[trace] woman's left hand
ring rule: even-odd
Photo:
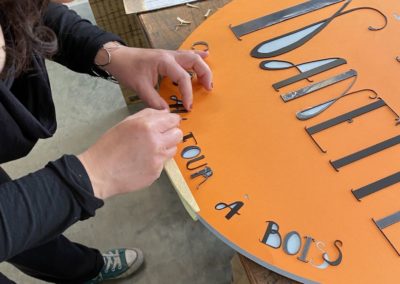
[[[104,69],[114,76],[120,84],[136,91],[141,99],[151,107],[157,109],[164,109],[168,108],[168,104],[160,97],[155,88],[158,81],[159,75],[169,77],[173,82],[177,83],[181,94],[184,107],[190,111],[192,107],[193,98],[191,78],[187,71],[195,71],[199,82],[208,90],[212,90],[212,73],[208,65],[205,63],[204,58],[208,56],[208,52],[200,51],[175,51],[155,49],[129,48],[129,47],[121,46],[111,51],[112,60]]]

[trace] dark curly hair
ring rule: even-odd
[[[31,60],[33,54],[37,54],[42,56],[49,57],[55,53],[57,49],[57,40],[53,31],[43,25],[42,18],[43,14],[49,3],[49,0],[0,0],[0,14],[1,24],[3,31],[6,36],[6,51],[7,57],[5,67],[2,74],[7,74],[7,70],[12,67],[17,75],[29,68]]]

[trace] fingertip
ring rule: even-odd
[[[212,91],[213,89],[213,82],[212,81],[207,84],[203,84],[206,90],[208,91]]]
[[[208,91],[212,91],[214,87],[213,84],[212,78],[205,76],[201,77],[199,77],[199,81],[202,86]]]
[[[159,94],[150,83],[145,80],[144,79],[143,84],[140,85],[141,88],[138,91],[139,95],[140,93],[140,98],[151,108],[156,110],[160,110],[169,109],[169,105],[167,103]]]
[[[168,149],[167,150],[165,154],[166,154],[166,161],[170,160],[171,159],[176,155],[177,151],[177,147],[175,146],[176,147],[172,147]]]
[[[176,121],[176,125],[179,125],[181,120],[182,120],[181,116],[179,114],[175,113],[170,113],[169,115],[175,119]]]
[[[191,101],[190,103],[188,102],[184,103],[184,105],[185,109],[189,112],[193,110],[192,109],[193,105]]]
[[[170,114],[173,115],[173,127],[176,127],[174,128],[181,130],[179,129],[182,119],[182,117],[180,115],[173,113]]]
[[[191,92],[187,94],[189,95],[183,95],[183,104],[186,110],[190,112],[192,110],[193,98],[192,90]]]
[[[195,53],[201,56],[203,59],[209,56],[209,51],[196,50]]]
[[[161,99],[160,102],[160,109],[165,110],[168,112],[170,112],[169,106],[167,102],[162,98],[159,99]]]
[[[147,102],[150,107],[156,110],[163,112],[169,112],[169,106],[164,99],[158,96],[158,97],[153,98]]]
[[[191,109],[191,106],[193,102],[193,93],[191,81],[184,81],[184,83],[182,84],[180,84],[180,92],[182,96],[182,101],[184,108],[188,111],[192,110]]]

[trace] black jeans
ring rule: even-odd
[[[102,256],[98,250],[90,248],[84,246],[70,241],[65,237],[61,235],[48,243],[26,251],[8,260],[7,261],[23,272],[31,276],[48,282],[61,283],[72,283],[76,284],[85,282],[97,276],[104,264]],[[12,180],[0,166],[0,184]],[[15,283],[0,273],[0,284]]]

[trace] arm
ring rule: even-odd
[[[191,70],[197,74],[198,81],[208,90],[212,90],[212,75],[210,69],[203,59],[208,56],[208,52],[196,51],[170,51],[164,50],[132,48],[123,46],[112,51],[112,62],[103,68],[117,79],[120,84],[136,91],[143,101],[153,108],[158,109],[165,109],[169,106],[158,94],[154,88],[158,81],[159,75],[171,78],[174,82],[178,83],[184,106],[189,111],[192,107],[192,85],[190,77],[186,71]],[[73,70],[78,72],[96,75],[92,70],[96,62],[104,64],[109,58],[102,49],[103,45],[112,42],[123,42],[118,36],[103,31],[86,20],[81,19],[74,11],[69,10],[66,6],[54,3],[50,3],[44,17],[44,23],[56,33],[60,49],[53,59]]]
[[[165,161],[172,158],[177,150],[176,145],[182,140],[183,134],[179,129],[180,117],[167,111],[161,111],[146,109],[127,118],[109,130],[92,146],[78,157],[72,156],[65,156],[58,160],[50,163],[43,169],[16,180],[0,184],[0,262],[8,259],[21,252],[52,240],[77,221],[86,219],[95,215],[95,210],[104,205],[102,200],[115,195],[134,191],[150,185],[160,176]]]
[[[56,161],[49,163],[45,168],[14,181],[7,182],[0,185],[0,261],[6,260],[21,252],[49,241],[56,237],[75,222],[94,216],[95,210],[103,205],[103,201],[94,197],[92,187],[85,169],[75,156],[65,156]]]
[[[59,49],[53,60],[77,72],[95,75],[92,70],[94,66],[94,60],[97,53],[106,42],[117,41],[122,43],[122,39],[114,34],[106,32],[102,30],[88,21],[83,19],[73,11],[69,9],[65,5],[53,3],[50,3],[44,15],[44,24],[50,28],[57,34]]]

